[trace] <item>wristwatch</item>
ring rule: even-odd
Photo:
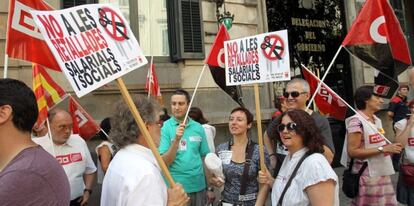
[[[381,146],[376,149],[382,153],[383,153],[384,148],[382,146]]]

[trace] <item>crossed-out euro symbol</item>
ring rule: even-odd
[[[125,24],[124,24],[120,22],[115,22],[117,21],[112,22],[107,16],[105,10],[101,9],[103,8],[98,8],[98,11],[100,15],[99,22],[105,29],[108,25],[111,25],[116,28],[116,30],[120,33],[123,38],[128,39],[130,38],[124,33],[125,28],[126,28]]]

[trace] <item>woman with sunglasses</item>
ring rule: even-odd
[[[390,177],[394,172],[390,154],[400,153],[402,148],[400,143],[388,144],[383,136],[384,132],[381,121],[374,113],[380,110],[383,103],[383,99],[375,95],[373,86],[362,86],[355,91],[354,98],[355,103],[358,113],[350,117],[345,120],[347,134],[345,139],[343,152],[341,162],[344,166],[350,165],[353,173],[362,172],[359,182],[359,188],[358,195],[352,200],[351,205],[397,205],[396,197]]]
[[[327,160],[323,155],[323,139],[313,119],[306,111],[295,109],[283,113],[278,123],[276,135],[277,140],[282,142],[288,149],[288,155],[284,160],[276,179],[273,178],[269,171],[259,171],[259,182],[263,184],[268,184],[272,189],[271,198],[273,206],[282,205],[290,206],[291,205],[312,205],[325,206],[339,205],[338,188],[338,178]]]
[[[267,187],[260,187],[257,178],[260,167],[259,158],[259,146],[248,137],[248,132],[252,125],[253,120],[253,116],[247,108],[237,107],[231,111],[231,114],[229,120],[229,130],[232,136],[229,141],[222,144],[216,147],[216,152],[222,161],[223,171],[225,178],[224,182],[213,176],[210,181],[214,186],[219,187],[224,185],[224,189],[221,194],[221,203],[223,206],[230,205],[241,205],[245,206],[264,205],[267,197]],[[267,152],[265,152],[266,162],[268,166],[269,162]]]

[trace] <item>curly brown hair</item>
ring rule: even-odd
[[[323,146],[324,144],[322,135],[313,118],[306,112],[302,110],[297,109],[293,109],[287,111],[282,114],[278,120],[277,125],[281,123],[283,117],[287,115],[291,120],[297,124],[296,134],[302,137],[304,146],[308,148],[310,154],[315,153],[324,153]],[[278,131],[275,132],[277,141],[282,142],[280,135]]]

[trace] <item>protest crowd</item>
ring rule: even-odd
[[[340,193],[348,197],[352,206],[381,206],[414,205],[414,99],[409,99],[410,88],[414,88],[414,72],[409,55],[395,66],[400,72],[408,71],[409,85],[398,82],[394,97],[387,93],[382,83],[358,86],[353,93],[353,102],[346,102],[318,77],[304,65],[299,65],[302,76],[290,76],[290,62],[264,62],[260,48],[267,51],[271,37],[277,36],[286,41],[288,33],[284,30],[247,37],[242,40],[230,40],[225,25],[220,25],[218,32],[193,93],[181,88],[175,89],[164,106],[152,58],[149,68],[146,86],[149,95],[130,95],[121,78],[130,71],[148,63],[134,36],[110,37],[106,15],[118,13],[114,8],[96,4],[77,7],[62,11],[45,11],[41,9],[30,13],[45,39],[44,46],[55,58],[47,65],[33,60],[33,88],[28,87],[23,81],[5,76],[0,81],[0,206],[81,206],[92,205],[92,194],[100,194],[98,203],[102,206],[259,206],[267,205],[278,206],[341,206]],[[112,113],[98,124],[72,95],[62,89],[43,66],[64,72],[78,98],[114,80],[119,85],[122,98],[113,103]],[[215,82],[238,105],[227,112],[226,133],[219,130],[207,120],[210,114],[200,105],[192,104],[203,72],[208,65]],[[278,80],[285,82],[281,95],[274,98],[274,110],[268,114],[271,118],[262,130],[260,102],[256,102],[256,113],[239,97],[240,82],[256,84]],[[366,21],[363,15],[356,22],[340,47],[365,61],[352,38],[359,25]],[[342,121],[346,130],[342,148],[336,147],[328,116]],[[377,115],[384,107],[395,134],[385,133],[382,118]],[[218,62],[219,51],[224,51],[226,72],[230,80],[215,72],[222,62]],[[345,169],[339,177],[332,164],[337,156]],[[91,139],[99,139],[99,144],[91,150],[88,146]],[[128,43],[130,50],[119,52],[122,43]],[[394,175],[399,176],[396,184],[390,179]],[[330,96],[329,104],[320,91]],[[67,100],[67,109],[59,104]],[[257,136],[251,132],[253,128],[258,128]],[[125,31],[130,30],[129,25],[123,25]],[[371,59],[372,66],[380,64]],[[392,141],[388,140],[391,135],[396,137]],[[383,102],[390,98],[388,105]],[[82,48],[75,52],[74,47]]]

